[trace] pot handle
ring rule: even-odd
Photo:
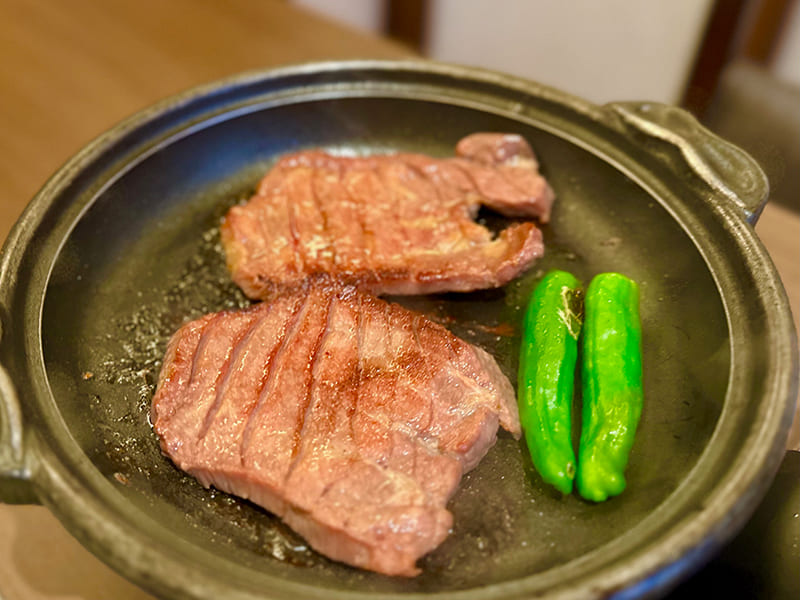
[[[604,106],[623,122],[623,132],[628,129],[665,141],[677,147],[691,170],[716,192],[734,205],[751,225],[755,224],[768,198],[769,192],[769,183],[762,169],[752,157],[741,149],[716,135],[698,122],[695,117],[685,110],[674,106],[657,103],[629,102],[615,102]]]
[[[0,364],[0,502],[11,504],[27,504],[38,503],[31,481],[31,471],[25,455],[22,422],[22,415],[17,394],[12,381],[5,368]]]

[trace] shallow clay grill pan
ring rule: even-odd
[[[0,499],[43,502],[83,544],[124,575],[160,596],[196,598],[428,598],[575,598],[659,596],[703,563],[742,526],[766,490],[783,455],[797,384],[797,346],[787,301],[774,267],[751,228],[769,193],[763,174],[747,155],[701,128],[690,115],[674,107],[636,102],[596,106],[547,87],[500,74],[426,62],[351,62],[306,65],[243,76],[188,92],[134,116],[87,146],[45,184],[10,234],[0,263]],[[249,303],[230,281],[219,242],[219,223],[227,208],[251,193],[262,174],[281,154],[313,146],[353,154],[400,150],[450,157],[457,139],[476,131],[518,132],[530,141],[557,196],[551,222],[543,227],[547,255],[528,272],[500,290],[397,299],[494,354],[511,380],[515,382],[521,311],[535,283],[548,268],[566,268],[587,282],[598,271],[621,271],[641,284],[646,404],[628,472],[628,490],[600,506],[554,493],[534,473],[524,444],[503,433],[484,461],[466,477],[449,506],[456,517],[452,536],[419,563],[424,573],[413,579],[391,578],[346,567],[314,553],[277,519],[252,504],[202,487],[163,457],[146,415],[167,339],[184,321],[208,312]],[[485,211],[479,216],[489,227],[501,228],[507,221]]]

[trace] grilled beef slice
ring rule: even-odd
[[[230,208],[222,227],[222,239],[233,280],[253,299],[268,299],[294,286],[310,275],[324,272],[376,294],[419,294],[482,289],[503,285],[530,266],[543,253],[542,234],[530,220],[509,225],[497,237],[474,221],[481,204],[506,215],[548,221],[554,194],[541,174],[529,144],[518,135],[481,133],[465,137],[457,144],[455,158],[437,159],[417,154],[396,154],[361,157],[341,157],[314,150],[284,156],[267,174],[248,203]]]
[[[202,483],[248,499],[281,517],[315,549],[333,559],[387,575],[417,575],[416,560],[439,545],[451,529],[452,516],[445,506],[465,472],[475,466],[495,442],[498,423],[518,437],[520,430],[513,388],[492,357],[418,314],[326,279],[311,279],[291,293],[244,310],[210,314],[183,326],[169,343],[152,406],[152,420],[164,453]]]

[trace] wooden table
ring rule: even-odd
[[[157,100],[187,88],[247,70],[318,59],[369,58],[399,58],[412,53],[398,44],[352,31],[273,0],[108,0],[104,2],[85,0],[0,0],[0,179],[3,195],[0,204],[0,239],[4,239],[16,218],[47,177],[85,143],[123,118]],[[46,510],[40,507],[0,505],[0,596],[6,600],[71,599],[144,599],[148,595],[117,575],[81,547]],[[796,309],[800,292],[800,217],[779,207],[767,207],[757,228],[780,270]]]

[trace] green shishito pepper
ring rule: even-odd
[[[521,424],[534,466],[544,481],[554,486],[565,495],[572,491],[576,468],[576,462],[571,440],[571,411],[578,341],[581,325],[581,285],[571,273],[555,270],[547,273],[535,289],[525,314],[520,354],[518,397]]]
[[[588,500],[599,502],[622,492],[626,485],[624,472],[641,414],[643,399],[641,347],[641,325],[639,313],[639,291],[635,282],[618,273],[603,273],[593,278],[586,292],[582,350],[581,378],[582,382],[582,428],[578,455],[577,486],[580,495]]]

